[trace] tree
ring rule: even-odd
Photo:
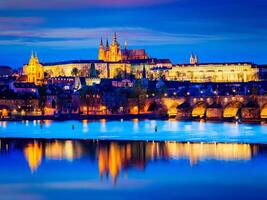
[[[132,96],[135,98],[137,98],[138,103],[137,107],[138,105],[138,114],[140,114],[140,107],[143,107],[144,102],[145,98],[146,93],[147,95],[147,90],[142,83],[142,81],[140,80],[136,80],[134,84]]]
[[[44,77],[45,79],[49,78],[49,75],[47,71],[44,72]]]
[[[78,69],[75,67],[74,67],[71,72],[71,73],[73,76],[77,76],[78,74]]]
[[[150,73],[149,76],[148,80],[149,79],[151,81],[155,80],[154,79],[154,77],[153,73]]]
[[[42,86],[38,88],[39,98],[39,106],[42,112],[42,116],[44,114],[44,110],[46,99],[46,86]]]
[[[124,75],[124,71],[122,69],[118,68],[116,70],[116,74],[115,78],[119,79],[123,79],[125,74]]]
[[[92,63],[91,66],[90,70],[90,74],[89,77],[92,78],[97,78],[98,76],[98,74],[95,67],[95,63]]]

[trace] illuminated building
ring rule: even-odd
[[[121,50],[120,45],[117,40],[117,36],[115,32],[114,35],[113,40],[109,47],[109,43],[107,39],[106,45],[104,48],[102,37],[101,39],[99,47],[98,58],[98,60],[102,60],[108,62],[115,62],[131,60],[146,59],[148,58],[148,56],[145,51],[144,49],[134,49],[132,50],[128,49],[127,44],[125,41],[124,49],[122,49]]]
[[[121,74],[121,75],[130,74],[131,72],[131,64],[126,62],[111,62],[111,63],[98,60],[72,60],[74,61],[69,61],[50,63],[43,63],[44,70],[48,75],[48,77],[55,77],[66,76],[71,77],[69,76],[74,76],[73,71],[73,69],[77,69],[77,76],[88,77],[89,77],[90,72],[91,68],[91,65],[94,64],[98,75],[98,78],[113,78]]]
[[[8,66],[0,66],[0,78],[7,77],[11,76],[12,74],[12,68]]]
[[[163,69],[171,69],[172,65],[171,61],[168,59],[160,59],[151,58],[147,59],[131,60],[130,59],[131,68],[131,72],[135,77],[136,79],[147,78],[150,80],[156,79],[160,77],[161,75],[160,71]]]
[[[197,55],[195,55],[192,53],[190,57],[190,64],[194,64],[193,65],[198,63],[198,59]]]
[[[9,107],[0,105],[0,118],[4,118],[8,117],[8,113],[10,113],[8,111]]]
[[[259,79],[258,68],[254,64],[250,63],[205,63],[201,64],[182,64],[174,65],[171,69],[167,69],[164,74],[165,74],[167,80],[187,81],[194,82],[241,82],[258,81]]]
[[[44,69],[42,65],[40,64],[38,59],[37,54],[35,55],[32,53],[28,64],[24,66],[23,71],[26,76],[27,74],[27,82],[31,83],[35,83],[37,85],[41,85],[43,81],[44,77]]]

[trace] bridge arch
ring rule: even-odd
[[[241,102],[237,101],[231,101],[233,102],[229,102],[225,107],[223,111],[223,117],[226,118],[237,118],[239,117],[241,108],[244,105]]]
[[[242,120],[246,121],[247,120],[252,121],[256,121],[260,119],[260,107],[256,101],[251,101],[249,102],[241,108],[241,114]]]
[[[261,111],[260,112],[260,118],[263,119],[267,119],[267,103],[265,103],[262,107]]]
[[[162,98],[161,101],[165,108],[166,108],[168,116],[171,117],[175,117],[177,113],[177,107],[186,101],[185,100],[184,98]]]
[[[192,113],[192,117],[197,118],[203,118],[205,115],[207,106],[208,106],[206,102],[202,101],[199,102],[198,102],[193,106]]]
[[[182,103],[183,104],[178,105],[176,109],[177,109],[176,118],[178,120],[187,120],[191,119],[192,108],[189,102],[186,101]]]

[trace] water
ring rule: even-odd
[[[108,121],[102,120],[100,121],[68,121],[62,122],[48,121],[44,121],[41,129],[40,121],[8,122],[0,122],[0,137],[17,138],[52,138],[75,139],[90,139],[113,140],[121,140],[166,141],[217,142],[227,142],[250,143],[267,143],[267,125],[259,125],[228,123],[217,123],[195,122],[162,121],[152,120],[148,120],[140,121],[136,120],[130,121]],[[157,132],[155,132],[155,127],[157,127]]]
[[[0,199],[27,199],[34,200],[61,199],[142,199],[266,199],[267,171],[267,145],[258,145],[227,143],[185,143],[173,142],[109,141],[75,140],[63,140],[1,139],[0,166]]]
[[[261,125],[226,123],[210,123],[144,120],[122,121],[68,121],[62,122],[44,121],[41,128],[39,121],[10,122],[0,122],[0,200],[15,200],[19,199],[30,200],[63,199],[158,199],[267,199],[267,126]]]

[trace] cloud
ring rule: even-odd
[[[40,46],[45,46],[67,48],[94,48],[98,47],[101,36],[104,40],[108,38],[111,40],[114,32],[117,32],[119,42],[122,44],[126,40],[130,46],[145,46],[164,45],[187,44],[193,44],[213,40],[221,40],[225,38],[212,35],[190,34],[177,34],[158,31],[144,28],[136,27],[110,27],[106,28],[105,27],[101,28],[49,28],[30,30],[19,29],[11,30],[4,30],[0,32],[0,45],[17,45]]]
[[[26,26],[30,26],[40,24],[44,22],[44,19],[39,17],[0,17],[0,28],[6,30],[14,29],[18,28],[22,28]]]
[[[44,0],[1,0],[0,9],[54,9],[78,8],[91,7],[129,7],[148,6],[155,5],[164,4],[177,1],[178,0],[96,0]]]

